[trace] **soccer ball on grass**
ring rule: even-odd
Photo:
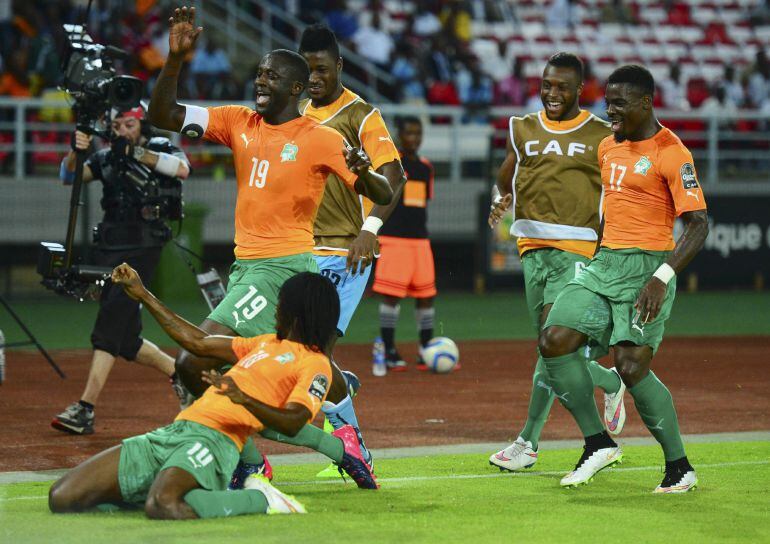
[[[420,350],[422,358],[429,370],[435,373],[443,374],[451,372],[455,367],[459,361],[459,351],[457,346],[454,341],[446,337],[435,337],[429,341],[425,347]]]

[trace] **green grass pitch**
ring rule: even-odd
[[[764,335],[770,334],[770,317],[766,310],[770,305],[770,292],[707,292],[695,294],[678,293],[671,317],[666,325],[666,336],[703,336]],[[456,340],[515,339],[533,339],[534,335],[527,311],[523,293],[506,292],[475,295],[468,293],[440,293],[436,300],[436,319],[435,334],[448,336]],[[97,306],[95,302],[78,303],[72,299],[50,295],[43,299],[32,301],[12,301],[13,307],[47,349],[90,348],[89,337],[96,316]],[[340,343],[369,343],[379,334],[378,297],[371,297],[362,301],[346,334]],[[166,301],[173,310],[194,323],[200,323],[209,311],[201,299],[188,302]],[[403,302],[397,334],[399,341],[412,341],[416,339],[412,300]],[[144,336],[164,347],[176,347],[146,312],[143,317]],[[4,331],[7,342],[24,340],[24,334],[5,311],[0,308],[0,330]]]
[[[188,522],[160,522],[147,520],[141,512],[94,513],[54,516],[47,511],[46,494],[50,483],[0,485],[0,542],[104,542],[218,543],[232,541],[270,543],[460,542],[470,544],[506,542],[698,542],[770,542],[770,504],[767,487],[770,477],[770,442],[690,444],[688,454],[698,471],[700,488],[687,495],[656,496],[649,492],[660,482],[662,458],[658,446],[626,447],[624,464],[601,473],[588,485],[575,490],[559,489],[559,478],[578,459],[578,450],[544,451],[535,471],[521,474],[501,473],[487,464],[487,455],[448,455],[379,461],[378,471],[383,488],[377,492],[358,491],[353,484],[321,483],[313,478],[320,465],[277,466],[275,484],[304,502],[310,514],[303,516],[256,516]]]

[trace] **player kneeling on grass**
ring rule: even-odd
[[[194,353],[217,358],[236,364],[224,375],[204,370],[203,379],[212,386],[170,425],[132,438],[93,457],[69,472],[52,486],[49,493],[49,508],[56,513],[84,511],[105,504],[122,505],[143,504],[148,517],[155,519],[185,519],[221,517],[253,513],[305,513],[304,508],[297,500],[278,491],[263,476],[251,475],[242,490],[226,491],[245,440],[252,434],[269,428],[284,435],[295,436],[314,418],[326,396],[331,378],[330,362],[326,354],[334,334],[339,313],[339,300],[334,287],[328,279],[313,273],[301,273],[287,280],[280,289],[276,314],[276,333],[250,338],[211,336],[174,314],[144,288],[136,272],[124,263],[113,271],[112,281],[123,286],[129,296],[142,302],[173,339]],[[366,473],[375,488],[376,483],[360,455],[359,445],[352,427],[328,436],[329,443],[322,449],[356,480]]]

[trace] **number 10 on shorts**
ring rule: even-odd
[[[248,291],[235,305],[235,309],[232,314],[236,322],[235,324],[236,328],[239,324],[252,319],[258,315],[267,305],[267,301],[265,297],[261,295],[257,295],[257,288],[250,285]]]

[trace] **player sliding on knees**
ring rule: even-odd
[[[224,376],[210,370],[203,373],[203,380],[211,385],[201,397],[178,415],[172,424],[139,436],[132,437],[84,462],[54,483],[49,492],[49,507],[54,513],[80,512],[102,505],[143,505],[147,516],[154,519],[187,519],[221,517],[257,513],[304,513],[305,509],[299,501],[276,490],[263,475],[249,475],[242,490],[227,491],[227,487],[243,446],[252,434],[269,428],[288,436],[298,435],[315,416],[327,394],[332,374],[327,354],[339,314],[339,300],[331,281],[315,273],[301,273],[287,280],[280,290],[276,319],[276,333],[249,338],[210,335],[173,313],[143,287],[137,272],[124,263],[113,271],[112,281],[123,286],[127,294],[144,305],[173,339],[194,353],[233,363],[233,367]],[[376,483],[361,457],[359,444],[352,428],[348,427],[332,436],[323,433],[319,451],[330,456],[353,476],[376,488]]]
[[[202,28],[195,26],[195,8],[176,8],[170,20],[169,55],[154,87],[149,108],[149,120],[158,127],[223,144],[232,149],[237,183],[237,197],[235,213],[235,262],[232,267],[225,298],[200,325],[209,334],[250,337],[275,331],[275,310],[278,290],[286,279],[302,271],[319,272],[312,254],[314,245],[313,224],[330,174],[334,174],[344,190],[364,196],[381,205],[390,203],[393,193],[387,179],[373,170],[370,159],[362,150],[349,146],[338,132],[300,114],[298,104],[309,80],[309,68],[305,59],[296,52],[281,49],[270,52],[260,61],[255,80],[255,110],[243,106],[201,107],[177,103],[178,77],[185,59],[194,49]],[[191,393],[199,396],[207,386],[201,380],[201,371],[220,368],[223,361],[197,357],[183,350],[176,362],[177,372]],[[251,443],[247,441],[238,470],[234,476],[233,487],[239,488],[248,473],[265,469],[264,459]],[[329,401],[339,403],[347,397],[346,380],[333,364]],[[291,444],[304,445],[289,438]]]

